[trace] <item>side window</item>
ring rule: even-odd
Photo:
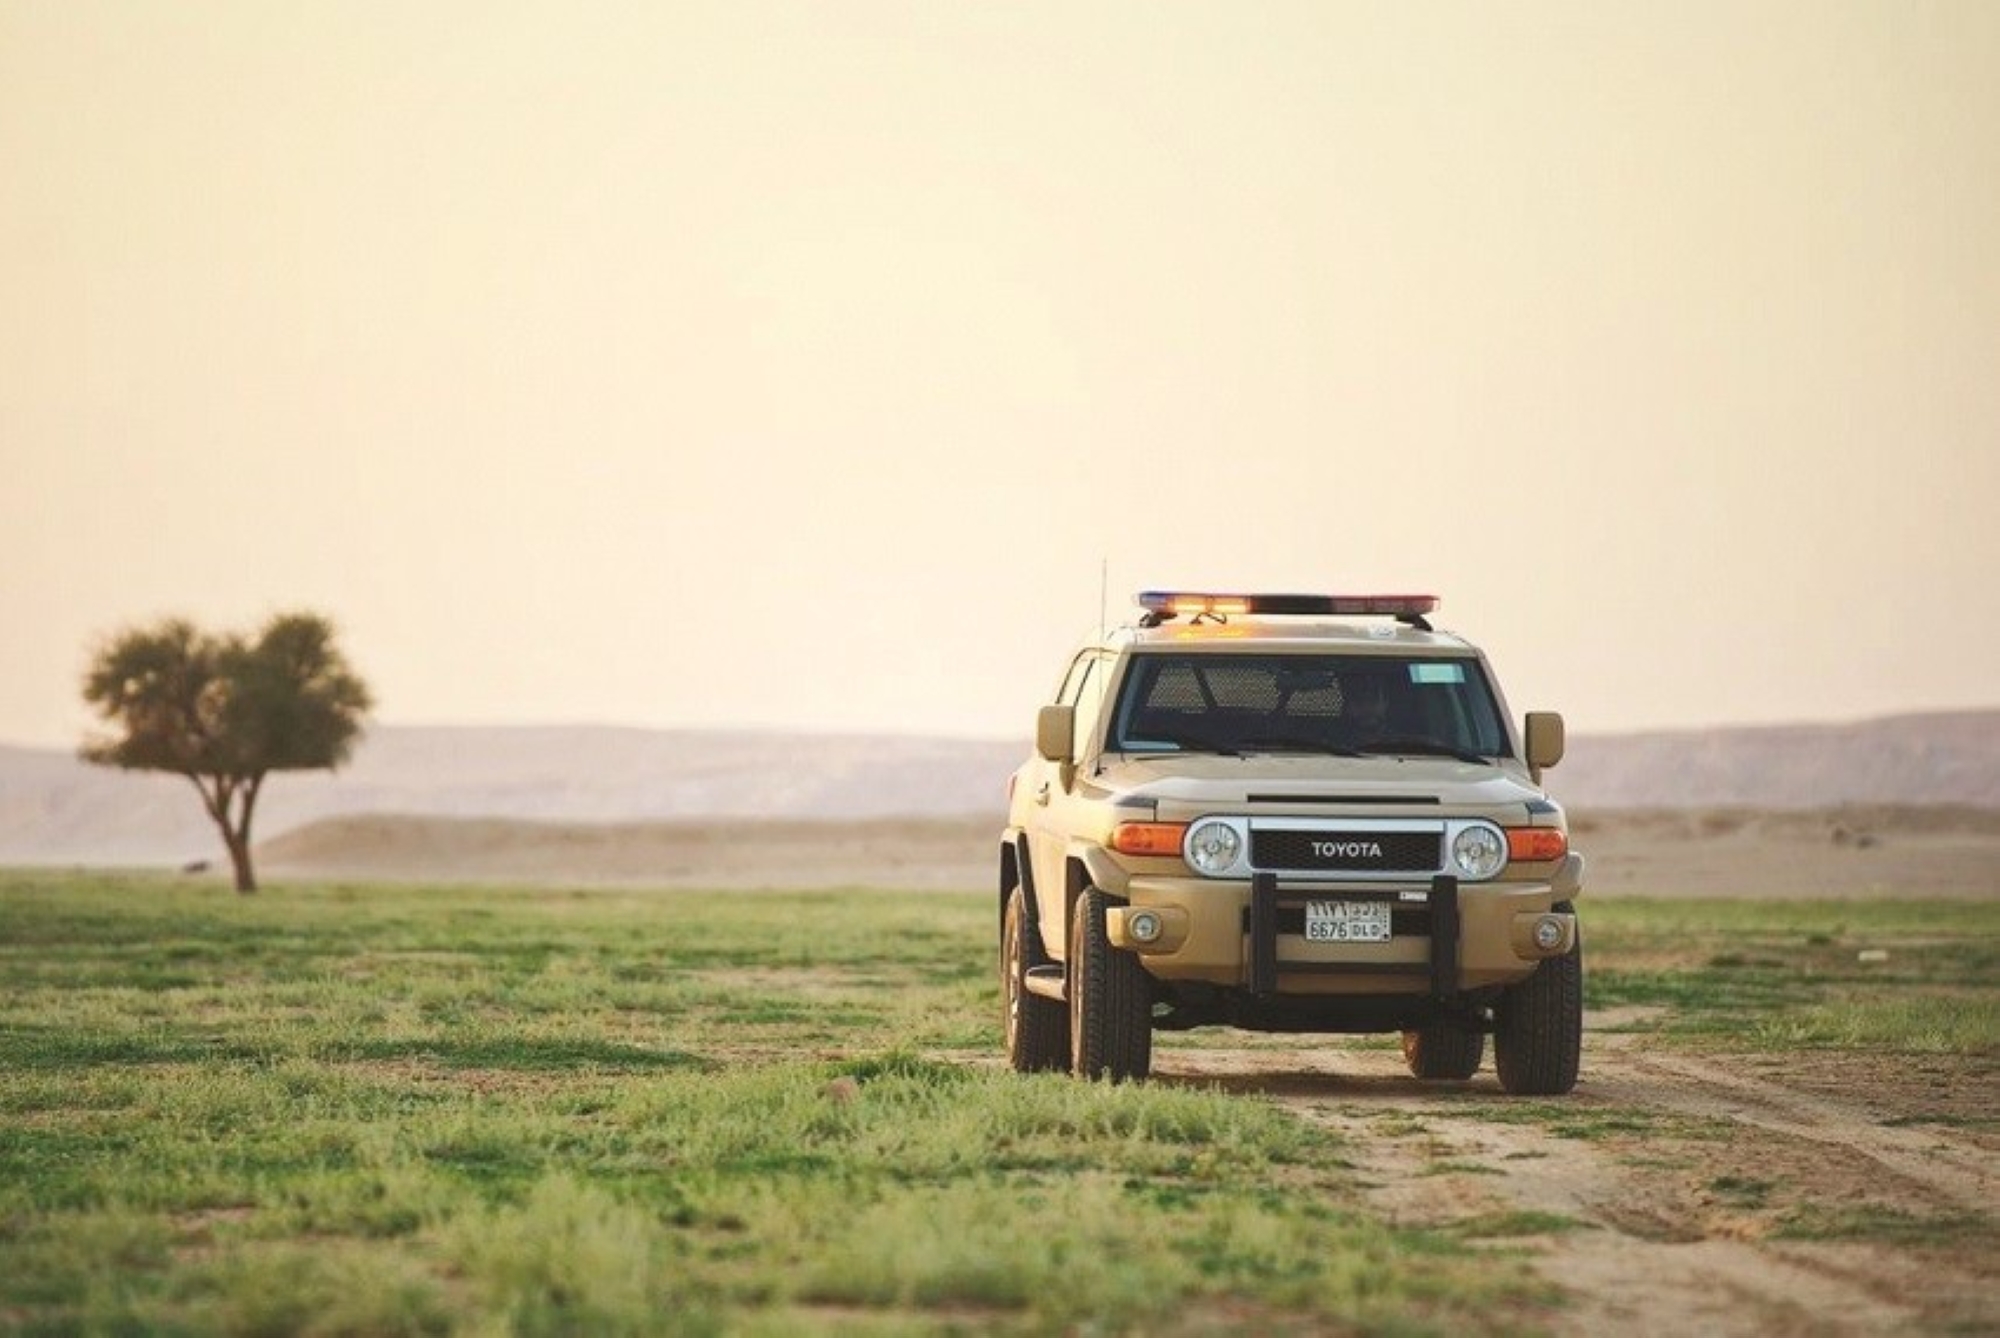
[[[1106,670],[1100,657],[1092,657],[1084,664],[1082,676],[1078,683],[1078,695],[1074,703],[1076,708],[1072,744],[1072,756],[1081,760],[1096,734],[1103,704],[1103,691]]]
[[[1081,654],[1073,661],[1062,682],[1055,700],[1056,705],[1075,705],[1078,700],[1084,678],[1095,661],[1095,657],[1088,654]]]

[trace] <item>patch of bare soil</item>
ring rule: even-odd
[[[271,877],[629,887],[819,888],[844,886],[984,889],[993,885],[1002,817],[989,816],[824,820],[718,819],[603,824],[381,814],[335,817],[278,835],[258,846],[259,869]],[[1600,895],[1808,897],[2000,897],[2000,810],[1936,807],[1846,806],[1796,811],[1705,808],[1572,812],[1574,843],[1587,859],[1587,884]]]
[[[1337,1134],[1372,1207],[1394,1223],[1458,1232],[1475,1248],[1526,1248],[1532,1270],[1564,1297],[1553,1324],[1559,1334],[1806,1335],[2000,1331],[2000,1237],[1992,1213],[2000,1187],[2000,1059],[1951,1057],[1896,1062],[1854,1054],[1700,1055],[1649,1047],[1643,1033],[1590,1032],[1581,1083],[1568,1098],[1509,1099],[1488,1070],[1468,1083],[1418,1083],[1394,1051],[1325,1044],[1286,1046],[1219,1033],[1216,1046],[1162,1049],[1155,1060],[1158,1081],[1262,1093]]]
[[[850,886],[889,888],[985,887],[992,882],[1001,825],[999,818],[920,818],[825,821],[740,819],[604,824],[384,815],[332,818],[279,836],[259,847],[260,868],[274,876],[371,880],[608,887],[820,888]]]
[[[1710,808],[1574,811],[1570,814],[1573,843],[1586,856],[1588,886],[1597,894],[1752,896],[1763,898],[1862,898],[1895,895],[1984,898],[2000,895],[1994,859],[2000,852],[2000,811],[1952,806],[1847,805],[1813,810]]]

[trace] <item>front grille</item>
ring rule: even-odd
[[[1441,865],[1442,833],[1434,831],[1298,830],[1255,829],[1251,833],[1251,863],[1259,869],[1352,872],[1436,871]]]

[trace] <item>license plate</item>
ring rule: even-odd
[[[1309,901],[1305,909],[1305,939],[1310,942],[1355,943],[1389,942],[1391,938],[1391,904],[1385,901]]]

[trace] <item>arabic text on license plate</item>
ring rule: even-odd
[[[1389,903],[1378,901],[1309,901],[1305,910],[1305,939],[1310,942],[1388,942],[1391,938],[1391,907]]]

